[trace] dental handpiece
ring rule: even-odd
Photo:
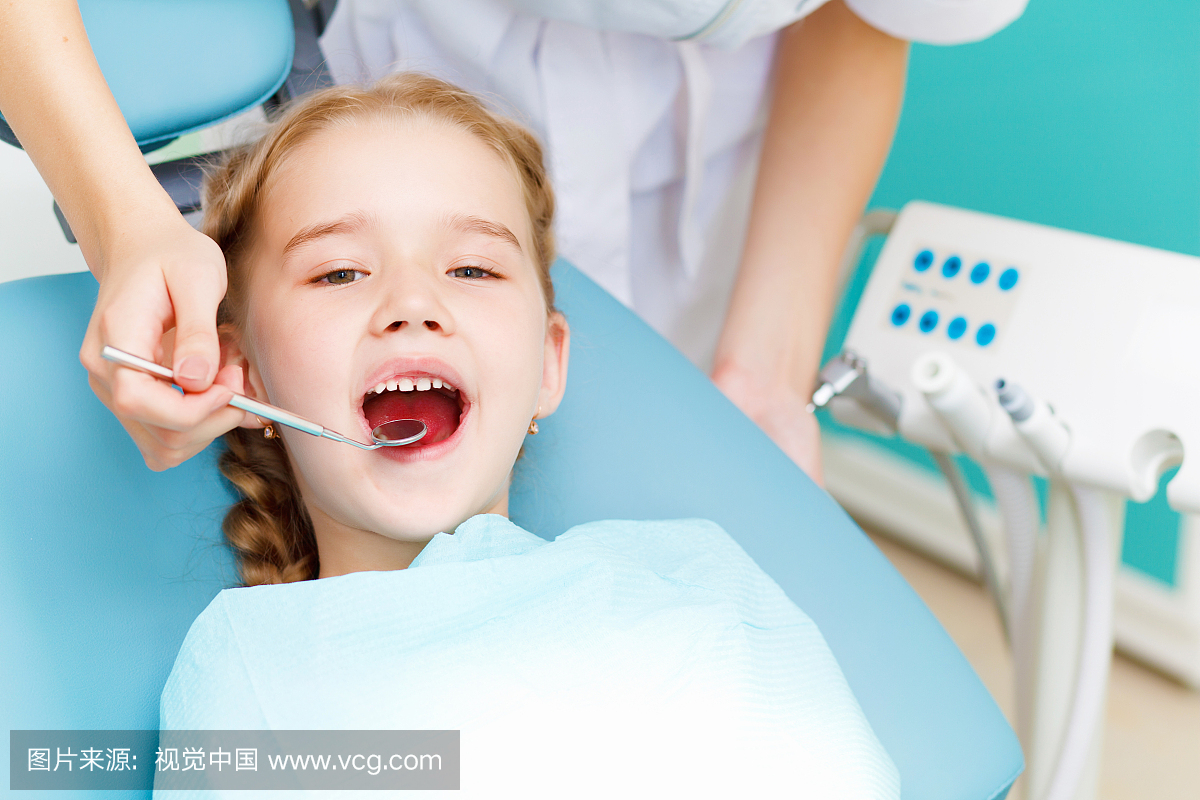
[[[364,444],[278,407],[257,401],[234,392],[228,404],[242,410],[318,437],[322,437],[354,446],[366,450],[374,450],[380,447],[399,446],[415,443],[424,437],[427,432],[426,425],[418,420],[406,419],[383,422],[372,431],[373,444]],[[117,364],[168,380],[182,390],[174,381],[174,374],[172,370],[119,349],[105,345],[101,352],[102,357]]]

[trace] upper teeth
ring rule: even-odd
[[[395,378],[378,384],[367,393],[381,394],[385,391],[401,391],[405,392],[414,391],[426,391],[436,388],[443,388],[451,392],[456,391],[451,384],[438,378],[419,377],[414,379],[406,378]]]

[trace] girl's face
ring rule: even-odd
[[[536,268],[529,220],[517,174],[503,158],[469,133],[444,123],[419,120],[362,123],[317,135],[291,153],[267,184],[248,258],[247,313],[236,358],[245,359],[247,393],[367,443],[375,426],[389,419],[416,418],[428,425],[428,435],[417,445],[364,451],[278,425],[316,533],[323,577],[359,570],[405,568],[431,537],[479,513],[507,513],[508,479],[532,417],[553,413],[565,389],[569,335],[562,315],[547,315]]]

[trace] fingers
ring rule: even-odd
[[[220,249],[212,240],[191,228],[182,218],[170,214],[167,219],[151,220],[129,236],[116,239],[112,250],[102,254],[108,266],[79,356],[94,392],[117,417],[133,439],[151,468],[165,470],[205,448],[214,438],[242,422],[245,413],[227,406],[232,386],[213,384],[221,359],[215,316],[225,290],[225,262]],[[99,354],[106,344],[162,364],[165,348],[172,351],[168,356],[176,374],[176,382],[189,392],[185,394],[152,377],[107,362]]]
[[[121,386],[123,401],[116,403],[104,384],[94,379],[88,380],[99,398],[113,412],[134,441],[149,467],[157,471],[176,466],[204,449],[216,438],[243,422],[245,412],[227,405],[231,392],[228,386],[214,386],[204,393],[185,395],[157,380],[129,370],[120,370],[117,382],[124,383],[127,378],[146,378],[152,385],[135,387]],[[139,414],[155,418],[164,415],[167,425],[146,424],[135,417]],[[159,390],[168,393],[167,397],[159,396]],[[143,396],[141,389],[150,390]]]
[[[104,345],[110,345],[147,359],[157,361],[160,357],[163,331],[170,327],[173,320],[172,309],[164,288],[157,288],[137,283],[125,289],[111,284],[102,288],[89,324],[80,353],[81,362],[91,375],[109,385],[117,366],[101,358],[100,353]]]
[[[89,382],[99,398],[117,415],[127,430],[135,423],[161,420],[144,420],[122,413],[119,408],[139,408],[144,402],[145,393],[173,400],[179,397],[179,393],[157,379],[114,364],[102,358],[100,353],[104,345],[109,344],[143,358],[159,362],[162,350],[163,329],[172,321],[172,312],[165,288],[152,282],[136,281],[124,287],[117,276],[102,287],[80,353],[80,360],[89,373]]]
[[[227,404],[232,392],[225,386],[214,386],[202,392],[182,394],[167,383],[130,369],[118,368],[113,375],[110,396],[112,410],[117,416],[135,420],[143,424],[173,431],[185,431],[201,423],[215,411]]]
[[[196,275],[190,278],[186,293],[180,294],[172,292],[176,325],[173,360],[176,382],[189,392],[201,392],[209,387],[220,366],[220,349],[216,326],[217,309],[226,289],[223,281],[210,274],[207,281]]]

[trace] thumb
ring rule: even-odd
[[[220,348],[216,325],[216,309],[220,299],[188,295],[177,304],[175,309],[176,325],[173,360],[173,367],[176,383],[189,392],[203,392],[211,384],[220,364]]]

